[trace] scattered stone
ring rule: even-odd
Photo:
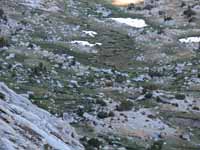
[[[5,59],[7,59],[7,60],[15,58],[15,54],[13,53],[9,54]]]
[[[109,117],[108,113],[103,111],[99,112],[98,112],[97,116],[99,117],[97,118],[103,119]]]
[[[114,86],[113,85],[113,81],[111,80],[106,80],[105,82],[105,86],[110,87]]]
[[[148,114],[150,115],[147,115],[147,117],[152,119],[156,119],[156,116],[152,114]]]
[[[175,98],[179,100],[183,100],[187,97],[183,94],[181,94],[177,93],[176,95],[175,93]]]
[[[103,1],[90,1],[92,2],[70,0],[66,3],[56,0],[8,0],[0,2],[4,6],[0,10],[0,36],[5,40],[0,40],[0,77],[13,88],[21,93],[27,93],[27,89],[35,92],[28,97],[36,104],[46,109],[50,112],[67,120],[64,127],[54,120],[50,121],[43,115],[38,115],[42,111],[36,111],[32,114],[33,109],[22,105],[17,105],[11,101],[8,107],[3,106],[11,112],[32,122],[52,137],[60,139],[67,145],[71,145],[70,140],[64,138],[69,136],[78,140],[74,134],[67,130],[66,134],[62,133],[70,121],[78,130],[81,136],[88,136],[83,141],[86,150],[105,149],[109,150],[126,149],[136,149],[136,145],[142,143],[142,149],[146,149],[151,141],[167,137],[177,137],[178,130],[182,125],[192,127],[199,127],[198,114],[199,108],[199,99],[198,95],[200,80],[197,76],[199,69],[199,34],[200,7],[199,2],[190,0],[182,2],[175,0],[171,1],[159,0],[146,0],[140,4],[129,3],[128,8],[118,8],[109,5]],[[48,141],[31,134],[34,130],[24,129],[17,132],[20,136],[9,136],[17,138],[9,141],[19,141],[22,145],[26,143],[37,147],[25,149],[56,149]],[[5,133],[0,140],[0,150],[7,142],[6,137],[11,130],[1,127]],[[175,96],[174,92],[186,91],[189,90],[191,96]],[[187,143],[195,145],[199,144],[198,134],[193,132],[195,140]],[[151,150],[162,149],[158,141],[152,144]],[[6,101],[0,100],[2,104],[7,102],[7,96],[2,96],[0,91],[0,99],[6,99]],[[107,136],[114,136],[111,142],[107,142]],[[6,117],[4,121],[6,125],[12,118]],[[17,107],[27,109],[22,114]],[[6,116],[1,110],[0,118]],[[102,147],[98,145],[98,141],[103,141]],[[171,112],[174,116],[179,118],[168,117]],[[138,17],[139,19],[127,18],[131,16]],[[180,142],[174,142],[176,146],[180,146]],[[110,17],[114,17],[115,21],[110,21]],[[21,94],[27,99],[27,94]],[[15,129],[13,122],[10,126]],[[40,120],[34,119],[42,116]],[[122,140],[122,135],[127,138]],[[136,142],[134,137],[139,137]],[[92,140],[91,136],[98,140]],[[140,142],[140,138],[146,141]],[[178,39],[186,36],[190,37]],[[181,123],[176,125],[176,121]],[[181,128],[184,132],[186,128]],[[183,99],[183,101],[176,100]]]
[[[171,103],[168,99],[161,96],[157,96],[156,99],[157,102],[165,104],[171,104]]]
[[[172,103],[172,106],[178,107],[180,105],[177,103]]]
[[[187,141],[190,141],[190,135],[185,133],[183,134],[182,135],[181,133],[180,138]]]
[[[165,132],[161,132],[159,135],[160,138],[165,138],[167,134]]]
[[[200,110],[200,108],[197,106],[193,106],[192,109],[198,111]]]
[[[96,102],[96,104],[98,104],[102,106],[107,106],[106,102],[105,101],[101,99],[97,99]]]

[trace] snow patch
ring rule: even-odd
[[[13,53],[9,54],[6,58],[7,60],[10,59],[15,58],[15,54]]]
[[[182,38],[178,40],[182,43],[199,43],[200,41],[200,37],[190,37],[186,38]]]
[[[88,35],[92,37],[95,37],[97,34],[97,32],[91,31],[85,31],[84,29],[83,34],[84,32],[87,36]]]
[[[139,28],[144,28],[144,27],[148,26],[145,21],[146,20],[141,19],[137,19],[127,18],[110,18],[110,19],[120,23],[125,24],[132,27]]]
[[[87,41],[72,41],[69,43],[74,44],[80,45],[88,47],[101,46],[102,44],[103,43],[98,43],[92,44]]]

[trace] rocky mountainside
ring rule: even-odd
[[[200,65],[200,2],[196,0],[107,0],[6,0],[0,0],[0,81],[6,84],[9,88],[1,83],[0,120],[4,124],[0,126],[0,133],[7,136],[0,140],[4,149],[32,149],[63,149],[60,145],[68,149],[83,149],[81,145],[87,150],[200,150]],[[26,99],[19,95],[27,96]],[[17,134],[13,138],[13,133]],[[11,89],[19,94],[14,93]]]
[[[17,94],[11,90],[4,84],[0,82],[0,133],[1,137],[0,142],[0,150],[12,150],[17,149],[24,150],[49,149],[72,150],[82,150],[84,149],[79,142],[76,134],[73,128],[66,122],[60,119],[54,117],[49,113],[41,109],[34,105],[26,98],[22,96]]]

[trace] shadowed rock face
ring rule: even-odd
[[[83,150],[83,148],[80,144],[77,139],[76,133],[75,133],[73,128],[66,122],[60,119],[53,116],[46,111],[41,109],[34,105],[27,99],[22,96],[17,94],[11,90],[4,84],[0,82],[0,90],[1,94],[0,103],[0,150],[11,150],[18,149],[23,150],[27,149],[32,150],[49,148],[61,150]]]

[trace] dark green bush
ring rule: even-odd
[[[0,19],[5,21],[6,22],[7,22],[7,18],[3,9],[0,9]]]
[[[1,20],[4,16],[4,12],[1,8],[0,10],[0,18]]]
[[[93,147],[99,148],[102,143],[99,139],[95,138],[90,138],[92,139],[88,140],[88,145],[89,145]]]
[[[5,100],[5,95],[4,94],[0,92],[0,99]]]
[[[0,48],[5,47],[3,46],[8,46],[8,40],[7,42],[6,38],[2,37],[0,37]]]
[[[108,113],[103,111],[100,112],[99,111],[97,115],[99,119],[100,117],[101,119],[106,118],[108,117]]]
[[[126,101],[123,101],[120,103],[121,104],[117,106],[117,110],[120,111],[127,111],[132,109],[134,105],[132,104],[134,103],[128,100],[124,100]]]
[[[161,140],[157,141],[156,140],[153,144],[148,150],[162,150],[163,145],[163,141]]]
[[[175,98],[179,100],[184,100],[186,96],[183,94],[177,94],[176,93]]]
[[[96,100],[96,104],[98,104],[102,106],[107,106],[106,102],[104,100],[98,99]]]
[[[38,76],[41,75],[41,74],[46,72],[47,70],[46,66],[45,66],[41,61],[38,65],[32,68],[32,72],[33,74]]]
[[[192,10],[190,6],[189,5],[188,9],[183,12],[184,15],[189,18],[193,16],[194,15],[196,15],[196,12]]]
[[[99,111],[97,115],[98,117],[98,118],[102,119],[110,117],[113,117],[114,116],[114,112],[110,111],[112,112],[108,112],[102,111],[100,113]]]
[[[119,83],[121,83],[125,81],[126,79],[126,77],[121,75],[117,75],[115,81]]]
[[[148,99],[152,98],[153,94],[150,92],[145,94],[145,98]]]

